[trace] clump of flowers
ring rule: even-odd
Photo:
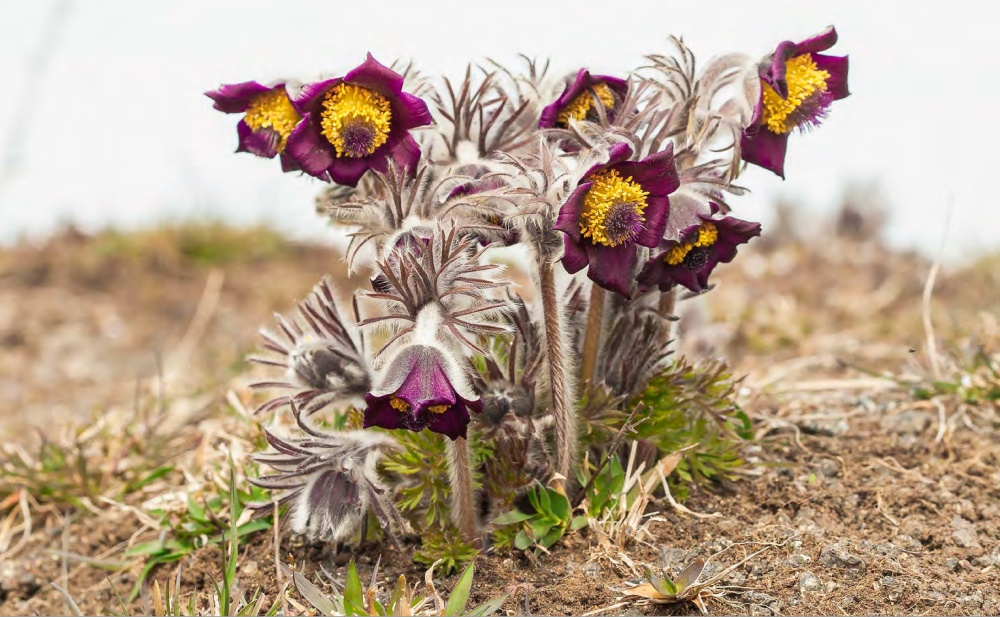
[[[649,55],[649,64],[628,74],[594,75],[585,67],[564,78],[551,78],[546,68],[530,61],[522,73],[493,64],[469,68],[462,83],[431,79],[368,59],[342,76],[293,87],[287,81],[235,83],[207,93],[221,112],[243,114],[237,125],[238,151],[280,160],[283,171],[309,175],[329,183],[317,200],[317,210],[352,232],[345,269],[369,275],[365,289],[337,289],[324,279],[292,316],[277,316],[277,329],[262,331],[264,353],[252,359],[277,373],[254,387],[273,393],[257,410],[264,416],[290,409],[295,424],[272,422],[266,433],[271,450],[254,456],[264,474],[254,482],[274,491],[274,502],[256,505],[264,512],[276,503],[290,505],[292,530],[320,540],[350,541],[373,515],[388,538],[414,531],[435,549],[455,557],[488,543],[547,547],[578,525],[565,518],[588,499],[587,515],[595,518],[596,496],[622,474],[619,464],[595,466],[618,455],[623,435],[633,434],[635,452],[654,461],[691,441],[707,444],[703,460],[690,445],[677,472],[689,480],[722,477],[740,461],[737,449],[712,445],[712,431],[745,436],[748,419],[728,402],[734,384],[717,364],[704,369],[670,358],[677,301],[712,290],[718,267],[737,258],[739,247],[761,234],[760,224],[731,216],[730,200],[746,191],[734,183],[749,163],[783,174],[786,141],[793,130],[816,127],[847,90],[847,58],[822,54],[837,41],[833,28],[800,43],[783,42],[764,57],[728,53],[696,71],[693,53],[675,38],[670,53]],[[520,246],[522,273],[501,267],[498,252]],[[546,529],[544,537],[532,537],[531,525]]]

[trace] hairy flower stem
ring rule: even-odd
[[[553,268],[552,264],[539,258],[538,275],[544,322],[544,331],[552,397],[552,408],[556,440],[556,472],[567,478],[571,478],[570,472],[576,449],[577,429],[573,408],[572,383],[569,377],[569,363],[566,355],[563,338],[562,312],[559,306]]]
[[[582,383],[593,383],[595,372],[599,347],[602,331],[605,296],[605,291],[601,286],[594,284],[591,287],[590,303],[588,311],[588,318],[584,338],[583,356],[580,376]]]
[[[467,440],[461,437],[454,440],[446,440],[450,473],[452,502],[450,510],[452,521],[456,526],[465,540],[471,542],[478,539],[478,526],[476,521],[474,493],[470,463],[470,454]]]
[[[662,317],[671,319],[663,330],[662,340],[661,343],[665,345],[671,340],[673,333],[673,318],[676,305],[677,293],[676,286],[667,292],[661,293],[659,301],[659,312]]]

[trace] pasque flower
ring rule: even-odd
[[[746,243],[753,237],[761,235],[761,224],[727,216],[719,218],[712,217],[718,213],[718,206],[711,204],[712,216],[699,215],[702,221],[683,230],[680,241],[663,241],[659,251],[645,265],[638,278],[640,289],[647,290],[657,286],[662,291],[667,291],[679,284],[694,292],[701,292],[707,288],[709,277],[717,264],[730,262],[736,257],[738,245]]]
[[[248,152],[264,158],[273,158],[279,154],[284,171],[294,171],[298,167],[285,152],[288,138],[301,118],[291,101],[285,83],[280,83],[268,87],[253,80],[236,84],[224,85],[218,89],[204,93],[215,102],[214,108],[225,113],[244,113],[243,117],[237,125],[238,141],[237,152]]]
[[[761,92],[749,127],[744,130],[741,141],[742,158],[784,177],[784,160],[789,134],[794,129],[804,130],[818,125],[825,116],[832,102],[848,96],[848,56],[832,56],[819,53],[832,47],[837,41],[837,31],[832,26],[822,33],[799,43],[781,42],[768,62],[763,63],[760,68]]]
[[[303,170],[314,176],[348,186],[355,186],[368,169],[386,172],[389,157],[393,158],[399,167],[414,169],[421,151],[410,133],[411,129],[432,123],[426,103],[418,97],[402,91],[404,77],[379,63],[369,54],[365,62],[342,77],[322,81],[304,86],[294,100],[295,106],[303,116],[303,121],[288,138],[288,151]]]
[[[366,397],[367,406],[364,412],[364,428],[376,426],[387,429],[405,429],[413,431],[429,430],[445,435],[453,440],[467,435],[467,428],[471,419],[470,410],[479,413],[482,409],[482,402],[468,385],[458,366],[448,353],[433,345],[413,344],[402,348],[387,364],[376,386]]]
[[[669,211],[669,195],[679,187],[679,181],[671,146],[638,162],[628,160],[633,154],[631,147],[623,142],[610,146],[608,162],[594,166],[585,174],[577,187],[561,207],[554,228],[564,233],[564,254],[562,262],[568,272],[575,273],[589,266],[588,277],[603,288],[628,296],[630,292],[630,277],[635,264],[638,246],[655,248],[663,237]]]
[[[542,110],[539,122],[539,128],[566,128],[571,120],[596,120],[595,96],[612,117],[616,107],[626,95],[628,82],[619,78],[601,75],[591,75],[587,69],[580,69],[573,82],[567,86],[556,100]]]
[[[261,515],[272,513],[275,505],[290,504],[290,519],[293,532],[304,534],[314,540],[343,541],[353,535],[369,512],[374,514],[391,539],[393,528],[402,527],[402,520],[391,499],[392,495],[377,471],[377,465],[387,450],[398,448],[398,444],[388,436],[365,431],[356,431],[327,433],[308,424],[296,413],[299,428],[307,435],[303,438],[282,438],[265,429],[265,437],[271,447],[270,451],[252,455],[256,462],[274,471],[249,482],[273,492],[272,501],[251,503],[247,506]]]

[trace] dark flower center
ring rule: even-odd
[[[370,124],[361,120],[357,120],[347,124],[340,130],[341,149],[341,153],[345,156],[353,158],[364,157],[375,150],[375,142],[376,132]]]
[[[636,202],[615,202],[607,213],[604,222],[606,236],[612,241],[612,246],[632,242],[642,229],[644,220],[638,211]]]
[[[710,247],[696,247],[688,252],[681,264],[686,269],[696,272],[700,270],[707,264],[711,251]]]

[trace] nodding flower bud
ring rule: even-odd
[[[283,439],[269,432],[264,433],[273,450],[252,456],[255,461],[274,470],[272,474],[249,480],[256,485],[276,492],[270,502],[247,504],[262,515],[268,514],[275,504],[291,504],[290,525],[294,532],[304,534],[312,540],[341,541],[352,536],[369,512],[373,513],[388,533],[403,523],[376,468],[386,449],[399,447],[391,437],[367,431],[358,431],[327,433],[308,426],[297,413],[300,428],[309,436],[299,439]]]
[[[268,356],[251,356],[250,360],[256,363],[284,369],[284,380],[259,382],[250,385],[253,389],[272,388],[297,391],[293,395],[276,397],[262,404],[256,412],[261,413],[283,406],[294,400],[306,415],[310,415],[335,402],[360,401],[371,385],[370,366],[341,320],[329,282],[324,280],[313,291],[307,299],[298,306],[299,319],[288,319],[280,315],[276,316],[282,335],[262,331],[263,347],[274,355]]]

